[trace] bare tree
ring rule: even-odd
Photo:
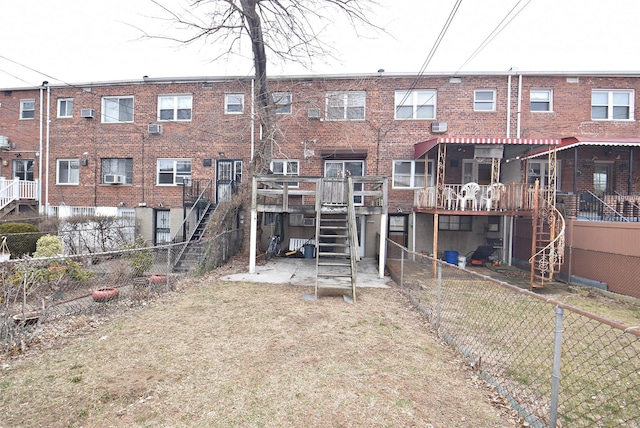
[[[294,62],[309,66],[314,58],[333,57],[334,53],[319,35],[330,26],[338,15],[345,17],[355,31],[361,26],[381,30],[366,17],[376,3],[372,0],[191,0],[187,9],[176,11],[164,6],[161,0],[151,0],[168,13],[177,33],[167,36],[153,36],[188,44],[198,41],[204,41],[208,44],[225,47],[223,55],[238,53],[244,40],[248,40],[251,45],[255,76],[257,113],[263,133],[263,138],[257,145],[250,173],[260,175],[267,172],[271,161],[274,145],[277,141],[276,108],[267,78],[268,54],[272,61]]]

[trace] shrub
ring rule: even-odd
[[[132,244],[127,245],[127,249],[134,250],[125,253],[125,257],[129,260],[133,271],[133,275],[137,277],[142,275],[152,267],[154,259],[152,249],[147,244],[142,237],[138,236]]]
[[[37,240],[43,235],[36,226],[28,223],[9,222],[0,225],[0,236],[7,236],[7,245],[13,258],[20,258],[24,255],[32,254],[36,249]]]
[[[33,255],[35,257],[54,257],[62,254],[64,250],[61,240],[58,236],[48,235],[40,237],[36,243],[36,250]]]

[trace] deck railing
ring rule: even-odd
[[[8,180],[4,177],[0,177],[0,209],[4,208],[12,202],[18,200],[37,200],[39,192],[39,184],[38,180],[32,181],[21,180],[17,178]]]
[[[565,216],[575,217],[579,220],[602,221],[629,222],[636,222],[640,221],[640,195],[628,195],[612,194],[599,196],[590,191],[585,191],[578,194],[573,194],[559,195],[558,199],[563,205]]]
[[[533,186],[528,184],[520,183],[512,183],[503,185],[494,197],[491,204],[487,204],[488,192],[491,187],[490,185],[479,185],[480,189],[476,196],[476,204],[477,210],[496,211],[525,211],[533,209]],[[455,211],[463,210],[463,208],[458,202],[458,196],[461,192],[463,185],[459,184],[446,184],[443,192],[439,193],[434,185],[424,188],[415,190],[414,195],[414,207],[418,209],[439,209]]]

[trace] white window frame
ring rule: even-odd
[[[104,176],[108,174],[122,175],[125,176],[125,183],[123,184],[132,185],[133,183],[133,158],[101,158],[101,184],[107,184],[104,180]],[[116,166],[107,164],[115,162]]]
[[[20,120],[31,120],[35,119],[35,99],[21,99],[20,102],[20,117],[19,115]]]
[[[181,122],[187,122],[192,120],[193,110],[193,98],[192,94],[174,94],[170,95],[158,95],[157,116],[157,120],[160,122],[170,122],[174,121]],[[171,118],[163,118],[163,113],[173,112]],[[188,118],[181,117],[181,112],[185,112],[188,111]]]
[[[533,185],[536,179],[539,179],[541,188],[547,188],[549,179],[548,174],[548,160],[537,160],[533,159],[528,161],[528,165],[529,171],[527,171],[527,176],[528,184]],[[556,168],[556,190],[560,190],[561,178],[562,164],[562,160],[557,160],[555,170]]]
[[[591,119],[597,121],[634,121],[634,102],[635,94],[633,89],[593,89],[591,97]],[[615,118],[615,108],[623,106],[628,109],[628,117],[622,118]],[[628,98],[628,104],[626,105],[620,104],[616,105],[615,96],[617,94],[625,94]],[[595,104],[594,95],[607,94],[607,104]],[[601,108],[606,107],[606,117],[602,118],[598,117],[594,117],[594,108]]]
[[[59,98],[57,101],[57,118],[71,118],[73,115],[73,98]]]
[[[495,89],[475,89],[474,92],[474,112],[495,112],[497,103],[496,102],[497,97]],[[478,95],[482,93],[492,93],[492,100],[482,99],[478,99]],[[491,108],[479,108],[486,105],[487,105]]]
[[[299,176],[300,166],[299,160],[283,159],[273,159],[270,165],[270,169],[275,175],[290,176]],[[290,188],[299,188],[299,183],[297,182],[287,182]],[[279,168],[275,166],[280,166]]]
[[[327,121],[363,121],[366,117],[366,91],[333,91],[326,94],[326,109],[325,116]]]
[[[395,90],[395,120],[432,120],[436,118],[437,91],[432,89],[417,89],[413,90]],[[398,115],[399,111],[409,108],[411,108],[412,113],[410,117],[407,115]],[[428,112],[431,111],[431,114],[426,115],[422,115],[424,111]]]
[[[134,123],[134,96],[110,96],[102,98],[102,123]],[[125,110],[129,107],[121,105],[121,100],[131,100],[131,111],[129,112]],[[116,111],[115,106],[117,106],[117,111]],[[124,114],[124,119],[121,118]],[[129,113],[130,115],[130,121],[129,118]]]
[[[175,186],[182,185],[184,179],[191,179],[192,175],[192,160],[184,158],[158,158],[157,161],[156,186]],[[172,182],[161,182],[161,174],[164,176],[170,174],[172,175]],[[186,168],[188,165],[188,173]],[[170,166],[171,170],[168,169]]]
[[[544,113],[553,112],[553,89],[530,89],[530,111],[533,113]],[[547,105],[547,109],[533,109],[534,104],[537,105]]]
[[[427,167],[427,177],[425,178],[424,174],[416,174],[416,165],[425,163],[424,159],[412,160],[397,159],[393,161],[392,189],[405,189],[409,190],[434,186],[435,184],[433,173],[434,163],[433,159],[428,160]],[[402,172],[398,172],[398,168],[400,163],[410,164],[410,169],[409,173]],[[405,178],[404,182],[408,180],[408,185],[401,184],[401,178]]]
[[[224,110],[225,114],[244,114],[244,107],[245,103],[244,98],[244,93],[226,93],[225,96],[225,101]],[[240,106],[238,111],[235,107],[233,109],[232,106]]]
[[[292,114],[292,92],[274,92],[273,97],[276,108],[276,114]]]
[[[56,164],[56,184],[61,185],[79,185],[79,178],[80,162],[77,158],[75,159],[57,159]],[[67,165],[66,171],[68,171],[67,178],[66,182],[61,180],[61,173],[63,164]],[[75,170],[77,171],[74,175],[70,172]]]

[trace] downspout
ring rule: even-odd
[[[508,76],[507,101],[507,106],[506,129],[506,138],[510,138],[511,134],[511,121],[510,117],[511,111],[511,94],[512,76],[510,72]]]
[[[633,152],[633,147],[629,147],[629,165],[628,186],[628,195],[631,195],[633,191],[633,156],[634,150]]]
[[[46,131],[46,161],[45,165],[46,171],[45,202],[45,210],[47,217],[49,214],[49,171],[50,149],[50,87],[47,83],[47,108]]]
[[[44,208],[42,204],[42,162],[43,140],[43,122],[44,118],[43,113],[43,104],[44,82],[39,91],[40,100],[39,98],[40,106],[39,129],[39,137],[38,168],[38,192],[39,210],[39,214],[42,215]]]
[[[516,138],[520,138],[521,136],[521,115],[522,93],[522,74],[518,75],[518,90],[517,111],[517,133]]]
[[[251,134],[251,155],[250,160],[252,163],[254,159],[255,131],[255,79],[251,79],[251,120],[250,124]]]

